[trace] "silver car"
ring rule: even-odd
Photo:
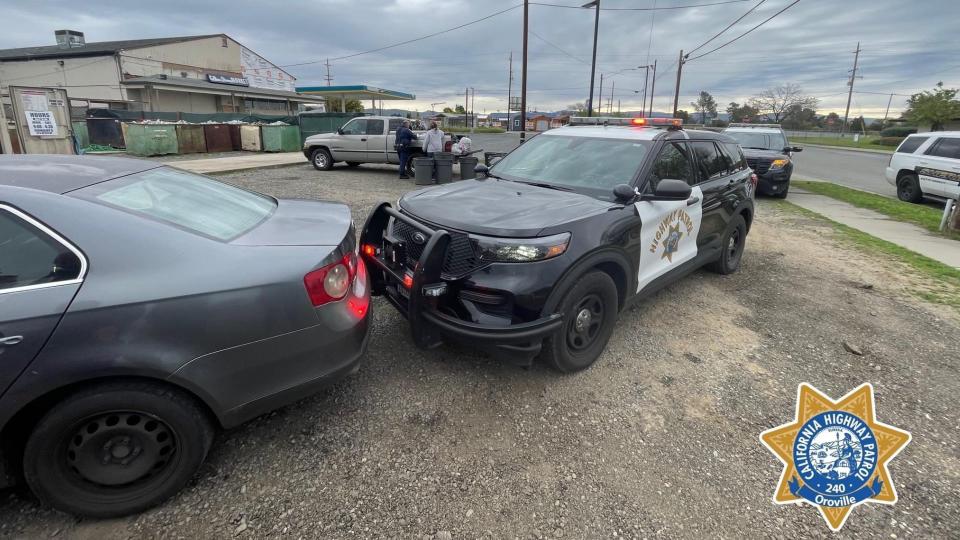
[[[141,511],[173,495],[194,475],[209,450],[216,427],[230,427],[313,393],[319,386],[356,370],[366,348],[370,314],[370,291],[366,267],[358,257],[352,216],[344,204],[299,200],[279,200],[153,162],[121,158],[61,156],[0,156],[0,488],[22,478],[40,499],[63,511],[99,518]]]

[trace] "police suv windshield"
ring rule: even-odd
[[[602,137],[581,137],[566,135],[543,134],[530,139],[494,165],[491,170],[491,174],[507,180],[546,185],[575,190],[600,190],[606,196],[617,184],[631,184],[648,153],[651,141],[619,139]]]
[[[778,151],[782,151],[787,145],[785,138],[781,133],[766,133],[742,131],[728,131],[723,134],[733,137],[742,147]]]

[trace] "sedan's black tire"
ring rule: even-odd
[[[918,176],[913,173],[904,173],[897,179],[897,191],[898,197],[901,201],[913,203],[918,203],[922,201],[923,197],[923,193],[920,186]]]
[[[558,307],[563,316],[564,324],[559,332],[545,340],[543,351],[544,360],[554,369],[566,373],[581,371],[593,365],[603,351],[614,329],[619,309],[617,288],[612,278],[606,273],[599,271],[591,271],[579,279],[564,295]]]
[[[347,166],[353,168],[353,167],[357,167],[362,163],[358,162],[348,162],[350,161],[346,162]]]
[[[205,458],[213,440],[214,429],[208,416],[192,397],[176,389],[143,382],[115,382],[93,386],[68,396],[52,408],[38,423],[28,439],[23,458],[24,477],[31,489],[40,500],[62,511],[77,515],[100,518],[115,517],[136,513],[159,504],[179,491],[195,474]]]
[[[315,169],[320,170],[330,170],[333,166],[333,160],[329,151],[323,148],[317,148],[311,154],[311,162]]]
[[[746,223],[742,215],[737,215],[730,223],[721,241],[721,254],[719,258],[707,266],[708,269],[716,273],[725,275],[734,273],[739,270],[740,265],[745,247],[747,232]]]

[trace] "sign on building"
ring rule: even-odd
[[[57,136],[57,125],[52,111],[33,111],[27,110],[25,112],[30,135],[35,136]]]
[[[242,86],[246,87],[251,85],[246,78],[211,74],[207,74],[207,78],[209,82],[219,84],[225,84],[229,85]]]
[[[245,79],[249,81],[249,86],[276,90],[295,91],[295,78],[291,76],[267,60],[246,48],[241,47],[241,71]]]

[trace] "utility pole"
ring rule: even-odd
[[[656,79],[657,61],[656,59],[653,65],[653,71],[652,75],[650,93],[649,91],[650,96],[650,100],[649,117],[652,117],[653,108],[654,92]]]
[[[647,92],[649,73],[649,65],[647,65],[642,67],[646,68],[645,69],[645,81],[643,89],[643,105],[641,108],[641,116],[646,116],[644,109],[646,108],[647,98]]]
[[[590,92],[587,107],[588,116],[593,116],[593,103],[594,87],[596,67],[597,44],[600,6],[600,0],[594,0],[581,6],[584,8],[595,7],[595,21],[593,45],[590,85]]]
[[[848,82],[849,88],[847,104],[841,133],[846,133],[848,126],[848,119],[854,84],[857,72],[858,59],[860,50],[860,42],[858,42],[856,51],[854,52],[855,58],[850,78]]]
[[[327,84],[327,86],[331,86],[332,82],[333,79],[331,75],[330,70],[331,65],[330,64],[329,59],[327,59],[325,63],[326,71],[325,79]]]
[[[894,94],[892,92],[889,97],[888,102],[883,120],[883,125],[885,125],[886,121],[887,121],[890,108]]]
[[[614,95],[615,87],[615,80],[613,80],[611,86],[611,95],[608,104],[608,114],[612,114],[612,104]]]
[[[523,40],[521,94],[521,107],[520,116],[521,122],[520,143],[525,142],[526,116],[527,65],[528,63],[528,24],[529,0],[524,0],[523,17]]]
[[[604,77],[602,71],[600,75],[599,94],[600,98],[599,103],[600,101],[600,105],[598,108],[598,112],[602,114],[602,107],[603,85],[603,81]],[[592,99],[592,95],[591,93],[591,97]]]
[[[684,63],[684,59],[683,50],[680,51],[677,69],[677,73],[675,90],[675,94],[673,106],[673,117],[676,118],[677,116],[678,105],[680,86],[682,67]]]
[[[511,105],[512,91],[512,83],[513,79],[512,68],[512,51],[510,52],[509,65],[508,92],[507,121],[507,131],[512,131]]]
[[[471,87],[471,103],[470,110],[473,117],[473,121],[471,124],[471,128],[470,132],[473,133],[476,124],[475,105],[475,88]]]
[[[469,87],[465,87],[465,92],[464,118],[465,123],[464,126],[465,128],[469,127],[469,111],[470,95],[470,91]]]

